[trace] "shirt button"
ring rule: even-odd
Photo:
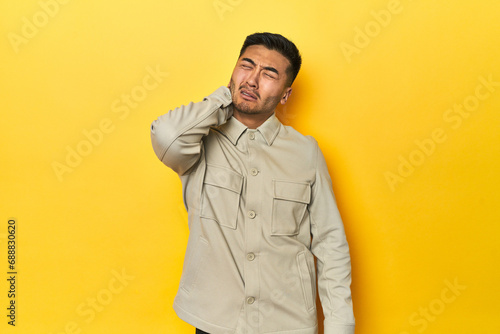
[[[257,168],[252,168],[250,171],[250,172],[252,176],[256,176],[258,173],[259,172]]]
[[[248,213],[248,217],[252,219],[255,218],[256,214],[254,211],[249,211]]]
[[[248,297],[246,300],[247,304],[251,304],[250,305],[254,303],[255,302],[255,298],[253,297]]]
[[[255,138],[255,134],[252,132],[249,133],[249,138],[250,140],[254,140]]]
[[[247,256],[247,260],[249,261],[253,261],[255,258],[255,254],[253,253],[248,253]]]

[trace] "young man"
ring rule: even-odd
[[[160,117],[151,124],[151,135],[154,151],[160,160],[179,174],[182,182],[184,202],[187,209],[190,232],[181,282],[173,307],[179,317],[198,328],[198,333],[223,334],[282,333],[317,334],[315,255],[317,259],[318,288],[325,319],[325,334],[354,334],[354,323],[350,287],[351,279],[350,256],[342,222],[336,204],[325,160],[315,140],[281,124],[273,112],[277,105],[286,103],[292,91],[291,86],[301,66],[301,57],[295,45],[279,34],[258,33],[247,37],[227,87],[221,87],[202,101],[177,108]]]

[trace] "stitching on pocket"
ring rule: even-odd
[[[312,286],[312,281],[310,269],[304,252],[297,253],[297,262],[303,294],[304,299],[307,311],[313,310],[315,306],[315,299],[314,290]]]
[[[311,192],[310,183],[306,182],[295,181],[273,180],[273,184],[274,198],[281,199],[298,202],[309,204],[310,200]]]
[[[207,164],[207,168],[205,172],[205,176],[203,182],[200,217],[210,219],[216,221],[221,225],[229,228],[236,229],[241,191],[244,179],[242,175],[230,169],[224,167]]]
[[[273,202],[271,228],[271,235],[278,236],[297,235],[299,232],[299,226],[303,219],[308,205],[310,201],[311,189],[309,182],[273,180]]]

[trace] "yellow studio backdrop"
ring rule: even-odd
[[[304,61],[289,102],[278,113],[282,121],[318,140],[327,160],[351,250],[356,333],[378,334],[453,333],[500,333],[500,254],[499,250],[500,126],[500,3],[496,0],[468,1],[382,0],[353,1],[229,0],[170,1],[25,0],[0,2],[0,154],[0,285],[1,333],[194,333],[194,329],[177,318],[171,308],[181,274],[188,229],[178,176],[158,161],[150,144],[149,124],[160,115],[177,106],[199,100],[228,81],[245,36],[258,31],[278,32],[295,41],[302,53]]]

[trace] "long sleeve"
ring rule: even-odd
[[[151,126],[151,138],[154,151],[157,156],[162,162],[180,175],[182,175],[189,171],[199,160],[201,152],[202,142],[202,138],[209,133],[210,127],[220,125],[226,122],[228,118],[232,116],[232,109],[230,105],[232,101],[230,91],[227,87],[220,87],[213,93],[200,102],[193,103],[174,109],[163,115],[153,122]]]
[[[354,334],[354,319],[350,288],[351,280],[351,267],[349,250],[342,221],[336,203],[332,188],[331,181],[323,155],[318,146],[316,179],[313,185],[313,197],[309,208],[311,220],[312,242],[312,252],[317,257],[318,277],[318,290],[325,318],[324,323],[325,334]]]

